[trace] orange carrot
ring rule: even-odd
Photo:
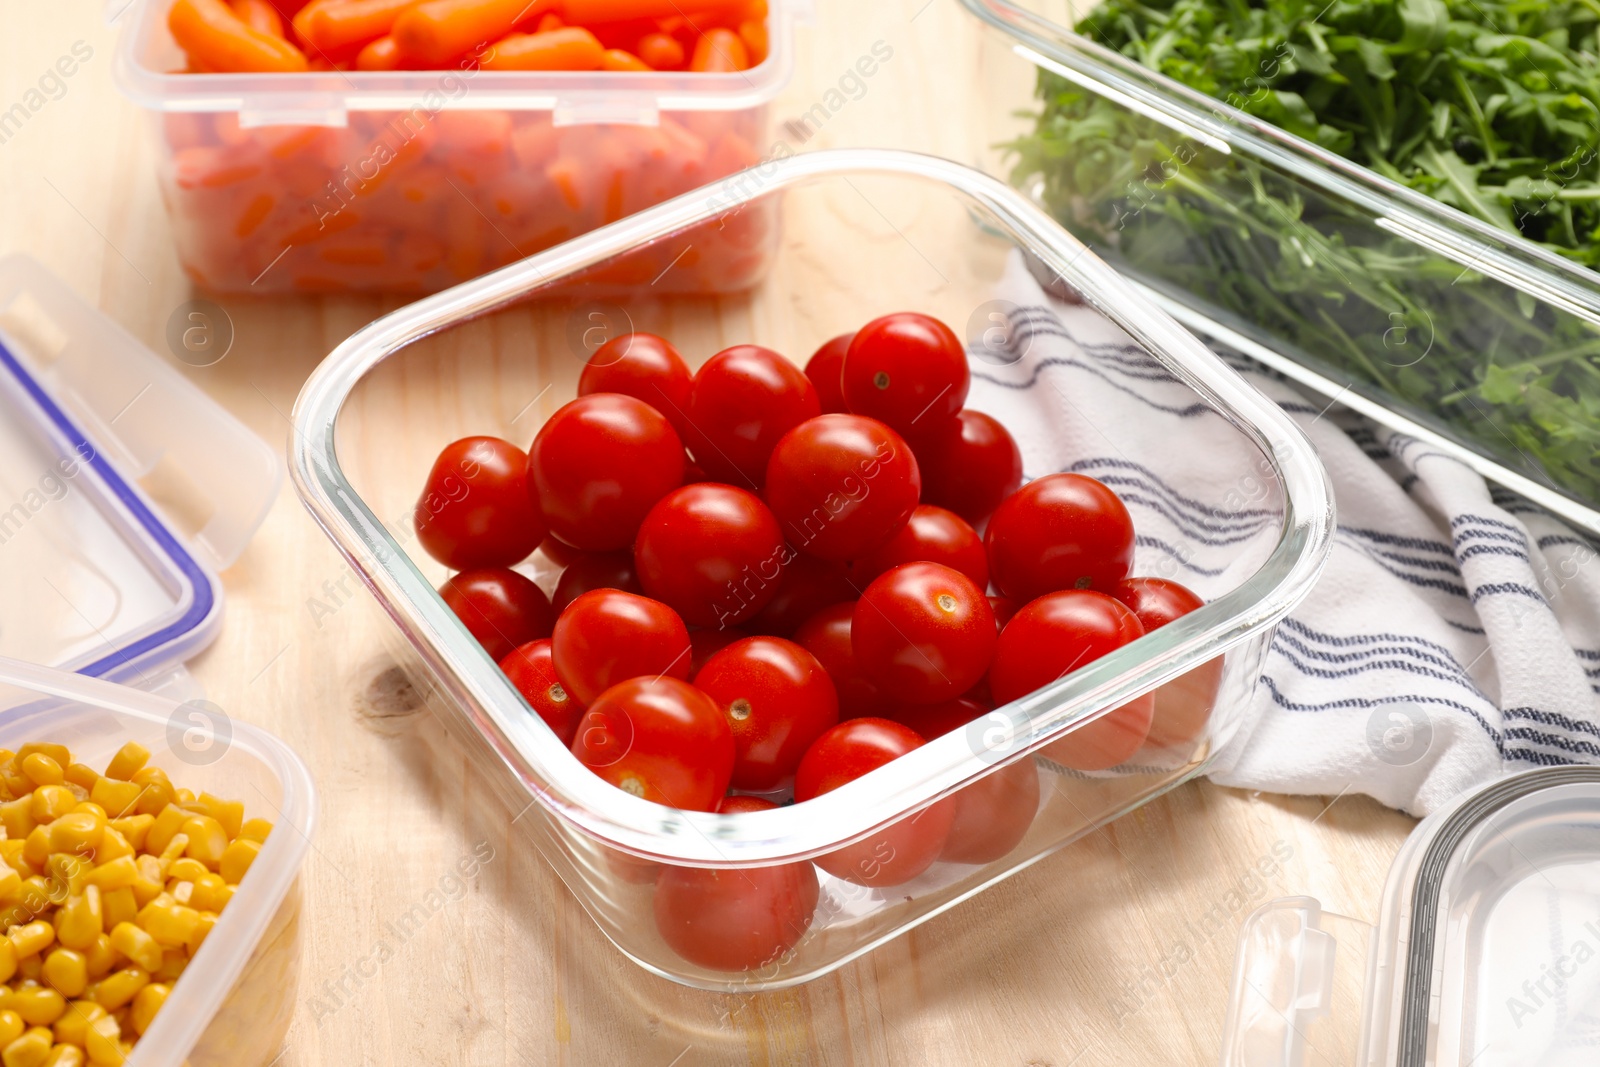
[[[500,40],[520,25],[534,23],[541,15],[559,6],[559,0],[424,0],[404,12],[395,21],[392,32],[404,54],[427,64],[442,64],[480,45]]]
[[[711,30],[700,38],[695,48],[689,69],[698,72],[729,72],[747,69],[749,65],[749,56],[743,41],[731,30],[718,28]]]
[[[564,17],[569,24],[583,25],[646,18],[661,18],[728,6],[729,0],[561,0],[560,6]]]
[[[540,17],[535,30],[541,33],[563,28],[566,24],[559,14],[548,12]]]
[[[381,36],[389,34],[397,17],[405,10],[415,5],[418,0],[343,0],[343,2],[314,5],[304,19],[296,18],[297,29],[311,46],[329,55],[336,55],[364,45]]]
[[[568,27],[547,33],[512,34],[495,43],[481,61],[484,70],[593,70],[601,67],[605,51],[596,37],[588,30],[576,27]]]
[[[641,60],[655,70],[674,70],[683,66],[685,59],[685,51],[681,43],[668,34],[659,32],[645,35],[638,41],[637,52]]]
[[[168,26],[179,46],[200,66],[223,72],[299,72],[307,70],[306,56],[288,42],[251,28],[234,14],[233,10],[220,0],[176,0],[168,15]]]
[[[769,40],[767,26],[764,21],[744,21],[737,28],[738,36],[745,45],[752,65],[758,65],[766,58],[769,48]]]
[[[275,7],[267,0],[232,0],[231,6],[235,15],[250,28],[277,38],[284,38],[284,29],[282,17]]]
[[[632,53],[621,49],[608,49],[603,53],[601,65],[602,70],[614,72],[647,72],[653,69]]]
[[[361,49],[356,58],[356,69],[363,71],[386,71],[402,69],[405,59],[395,39],[388,34],[372,40]]]

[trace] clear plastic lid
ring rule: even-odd
[[[1222,1067],[1534,1067],[1575,1067],[1600,1062],[1600,767],[1551,767],[1510,775],[1471,792],[1419,824],[1392,866],[1377,926],[1328,913],[1311,897],[1272,900],[1249,917],[1242,931],[1222,1054]]]
[[[237,557],[277,496],[283,468],[270,448],[175,370],[26,256],[0,259],[0,589],[0,656],[154,688],[181,677],[181,664],[213,640],[221,621],[222,591],[216,575]]]

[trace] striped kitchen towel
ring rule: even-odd
[[[1456,459],[1310,395],[1246,357],[1225,351],[1222,358],[1285,410],[1308,434],[1335,483],[1338,525],[1330,563],[1311,595],[1277,630],[1252,705],[1211,766],[1210,775],[1222,785],[1323,796],[1358,791],[1418,816],[1501,772],[1541,765],[1600,762],[1600,546],[1514,494],[1493,487]],[[1015,256],[991,308],[1008,320],[1001,341],[973,344],[970,406],[1002,418],[1020,441],[1028,477],[1066,469],[1095,476],[1118,491],[1131,510],[1138,535],[1137,573],[1171,577],[1208,598],[1234,586],[1258,566],[1277,533],[1270,472],[1232,428],[1097,312],[1050,298]]]

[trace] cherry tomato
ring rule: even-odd
[[[881,712],[882,717],[909,727],[927,740],[931,740],[967,726],[988,713],[991,706],[968,695],[934,704],[918,705],[898,705]]]
[[[694,677],[694,684],[712,697],[725,712],[735,739],[736,758],[731,787],[752,792],[769,792],[783,786],[794,773],[804,753],[816,737],[839,722],[838,698],[827,672],[811,653],[796,643],[778,637],[758,636],[738,641],[716,653]]]
[[[784,543],[775,517],[758,496],[732,485],[704,483],[677,488],[658,501],[642,522],[634,547],[635,564],[645,592],[675,609],[691,625],[720,628],[741,624],[762,609],[777,592],[782,565],[793,550]]]
[[[951,797],[955,810],[950,832],[940,859],[951,862],[985,865],[1006,856],[1021,842],[1037,815],[1040,797],[1039,773],[1032,757],[1025,757],[960,790]]]
[[[982,590],[962,573],[941,564],[920,562],[898,565],[871,582],[854,609],[851,639],[856,660],[883,692],[893,694],[900,703],[933,704],[960,696],[985,675],[998,637],[992,611]]]
[[[1135,544],[1132,520],[1125,506],[1112,490],[1095,479],[1073,473],[1058,473],[1033,480],[1006,499],[991,517],[985,537],[993,582],[1002,594],[1026,602],[1060,589],[1091,589],[1107,592],[1128,576],[1133,562]]]
[[[786,637],[791,635],[810,618],[825,607],[858,597],[859,590],[842,565],[796,552],[785,565],[774,597],[750,622],[750,628],[756,632]]]
[[[1021,608],[1000,635],[988,676],[995,701],[1003,705],[1043,687],[1144,635],[1143,627],[1133,612],[1108,595],[1088,590],[1066,590],[1045,595]],[[1154,707],[1153,697],[1148,693],[1077,728],[1041,752],[1054,761],[1078,770],[1103,770],[1124,762],[1138,749],[1149,731]]]
[[[834,337],[819,347],[806,364],[805,373],[816,388],[822,413],[848,413],[849,409],[843,397],[841,382],[844,356],[855,334],[849,333]]]
[[[1006,625],[1019,609],[1017,602],[1008,597],[998,596],[989,596],[988,599],[999,630],[1003,630]]]
[[[521,644],[551,635],[555,614],[546,595],[526,576],[506,568],[482,568],[457,573],[439,588],[439,595],[497,663]]]
[[[1137,762],[1161,754],[1188,758],[1205,729],[1216,702],[1222,679],[1224,657],[1217,656],[1154,690],[1154,715],[1149,734],[1136,757]],[[1151,577],[1134,577],[1120,583],[1110,593],[1135,613],[1148,633],[1202,606],[1205,601],[1177,582]]]
[[[692,680],[715,653],[735,642],[752,635],[743,630],[731,627],[722,630],[712,629],[698,629],[690,632],[691,654],[691,671],[689,676]]]
[[[860,557],[884,545],[900,531],[916,506],[921,483],[915,458],[904,440],[880,421],[855,415],[829,414],[806,421],[787,433],[774,449],[768,466],[766,498],[790,543],[799,550],[826,560],[841,562]]]
[[[632,555],[626,552],[607,552],[603,553],[577,553],[561,573],[551,599],[555,609],[559,614],[580,594],[596,589],[615,589],[637,594],[645,593],[635,571]]]
[[[657,500],[682,483],[685,456],[677,433],[660,413],[639,399],[606,392],[578,398],[558,410],[539,431],[529,452],[529,486],[553,534],[569,545],[589,551],[607,551],[630,547],[641,521]]]
[[[478,436],[461,439],[447,446],[436,459],[414,513],[414,523],[420,544],[433,558],[455,570],[509,566],[527,557],[545,536],[544,521],[526,493],[526,455],[512,443],[494,437]]]
[[[589,707],[578,724],[571,748],[575,756],[604,780],[637,797],[683,810],[714,811],[726,792],[734,763],[734,741],[722,712],[709,696],[679,678],[668,676],[633,677],[608,688]]]
[[[989,582],[989,569],[984,545],[975,530],[958,515],[943,508],[924,504],[917,507],[904,527],[884,546],[852,562],[850,569],[851,578],[864,585],[894,566],[910,562],[934,562],[948,566],[966,575],[980,590],[987,589]]]
[[[793,640],[812,653],[827,671],[834,684],[840,706],[841,718],[848,719],[879,715],[889,703],[879,690],[876,683],[861,669],[854,656],[851,635],[855,601],[851,600],[828,607],[816,613],[795,632]]]
[[[1023,470],[1020,452],[1013,438],[997,420],[981,412],[965,408],[945,431],[919,440],[917,450],[924,477],[923,500],[947,508],[975,524],[987,517],[1021,485]]]
[[[565,567],[588,554],[582,550],[566,544],[553,536],[546,536],[541,542],[539,548],[550,561],[558,567]]]
[[[550,639],[541,639],[521,645],[499,662],[501,668],[534,710],[564,744],[570,745],[579,719],[584,709],[562,686],[555,672]]]
[[[820,896],[819,882],[811,862],[801,862],[746,869],[667,867],[658,878],[653,905],[657,929],[670,947],[687,961],[716,971],[748,971],[777,963],[797,944],[812,922]],[[776,805],[756,797],[727,797],[717,810],[724,815],[769,810]]]
[[[695,462],[713,479],[758,490],[765,478],[768,459],[777,441],[792,428],[821,412],[816,390],[803,372],[776,352],[756,345],[738,345],[714,355],[696,373],[691,394],[689,444]]]
[[[868,887],[886,887],[902,884],[922,873],[937,859],[946,842],[955,810],[948,797],[858,842],[817,858],[817,866],[839,878]],[[863,718],[844,721],[821,735],[806,752],[797,771],[794,791],[797,804],[839,787],[924,744],[921,736],[906,726],[880,718]]]
[[[850,411],[882,420],[907,439],[920,439],[945,429],[963,407],[970,384],[965,348],[954,332],[936,318],[913,312],[902,312],[881,317],[866,324],[851,340],[842,366],[841,391]]]
[[[691,659],[689,636],[681,619],[669,606],[642,596],[616,590],[600,589],[581,594],[567,606],[555,623],[552,639],[556,673],[570,694],[589,707],[603,691],[631,677],[665,675],[687,680]]]
[[[667,419],[682,438],[686,432],[692,377],[691,371],[676,349],[663,338],[649,333],[637,332],[617,336],[604,343],[591,354],[579,379],[577,394],[583,396],[598,393],[616,393],[634,397],[653,407]]]

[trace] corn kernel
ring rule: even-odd
[[[166,872],[168,879],[193,882],[210,872],[208,868],[198,860],[187,858],[181,858],[174,861],[168,868]]]
[[[149,1027],[170,994],[170,987],[162,983],[153,983],[140,990],[132,1003],[129,1019],[130,1027],[137,1033],[142,1035]]]
[[[93,768],[81,763],[73,763],[66,767],[64,773],[65,782],[81,787],[87,791],[91,791],[95,781],[101,776]]]
[[[178,803],[192,803],[196,801],[196,795],[191,791],[185,788],[179,788],[175,790],[174,800]]]
[[[144,970],[152,972],[160,968],[163,957],[163,949],[149,933],[133,923],[123,922],[111,931],[111,945],[124,956]]]
[[[44,981],[65,997],[76,997],[82,994],[88,983],[87,961],[84,954],[65,948],[56,948],[44,960],[42,975]]]
[[[241,828],[240,836],[246,839],[255,841],[264,844],[273,828],[272,822],[259,818],[246,821]]]
[[[15,977],[20,987],[30,984],[35,985],[40,983],[42,971],[42,954],[35,954],[19,961],[17,974]]]
[[[27,835],[22,852],[23,858],[36,869],[42,869],[50,853],[50,839],[48,825],[39,824]]]
[[[80,801],[67,787],[59,785],[43,785],[33,791],[30,811],[35,821],[39,823],[49,822],[71,811]]]
[[[91,982],[97,981],[112,971],[119,960],[118,954],[112,945],[108,934],[102,934],[96,939],[94,944],[84,952],[88,977]]]
[[[121,841],[129,850],[130,854],[145,847],[146,836],[151,825],[154,821],[154,817],[149,815],[138,815],[125,818],[108,820],[107,825],[108,832],[115,833]]]
[[[188,958],[183,949],[173,949],[166,952],[165,958],[161,969],[151,975],[152,981],[164,983],[169,985],[177,981],[188,965]]]
[[[106,812],[109,818],[119,818],[132,814],[139,798],[140,788],[137,784],[101,776],[94,784],[90,790],[89,800],[98,805]]]
[[[35,1027],[25,1032],[22,1036],[7,1044],[0,1053],[0,1061],[7,1067],[40,1067],[49,1054],[52,1043],[51,1031],[42,1027]]]
[[[61,944],[68,948],[84,951],[91,947],[104,929],[102,896],[99,888],[91,885],[86,887],[82,893],[71,897],[60,909],[55,921],[55,933]]]
[[[133,775],[131,780],[140,787],[141,792],[136,808],[137,813],[155,816],[175,799],[176,790],[164,772],[154,767],[147,767]]]
[[[101,891],[102,908],[102,925],[107,930],[113,930],[119,923],[134,921],[140,906],[131,886]]]
[[[17,970],[18,962],[18,956],[13,942],[8,938],[0,938],[0,982],[9,982]]]
[[[98,982],[95,992],[95,1001],[108,1011],[114,1011],[131,1001],[140,989],[149,984],[150,976],[147,972],[136,966],[117,971]]]
[[[82,893],[87,883],[88,875],[93,868],[91,863],[72,854],[59,852],[51,855],[46,862],[44,876],[52,888],[51,899],[60,902]]]
[[[167,886],[167,891],[178,904],[190,905],[195,883],[174,879],[170,879]]]
[[[206,806],[207,812],[221,824],[229,839],[236,838],[241,833],[243,822],[244,806],[242,801],[222,799],[204,791],[199,798],[200,803]]]
[[[188,838],[185,854],[190,858],[196,859],[214,870],[229,842],[228,834],[221,823],[211,816],[203,815],[190,818],[183,826],[182,835]]]
[[[174,805],[169,805],[156,816],[145,837],[144,848],[146,852],[160,854],[165,850],[172,840],[181,830],[185,822],[192,816],[188,813]]]
[[[139,878],[131,888],[137,904],[142,907],[158,896],[163,890],[163,879],[158,857],[147,854],[142,854],[135,859],[139,870]]]
[[[69,814],[93,814],[103,823],[108,821],[106,813],[101,806],[83,798]]]
[[[0,826],[4,827],[8,839],[19,841],[26,838],[35,826],[36,822],[31,813],[32,795],[28,793],[15,799],[0,803]]]
[[[85,1054],[79,1046],[56,1044],[41,1067],[84,1067],[85,1061]]]
[[[8,1045],[22,1035],[26,1028],[26,1024],[16,1012],[11,1010],[0,1011],[0,1048]]]
[[[188,904],[203,912],[219,912],[230,897],[229,885],[220,875],[207,873],[192,883],[193,889]]]
[[[20,769],[23,775],[36,785],[62,785],[65,776],[62,766],[49,756],[36,752],[26,757],[20,764]]]
[[[166,948],[184,944],[193,933],[200,920],[199,912],[194,908],[174,902],[163,903],[159,898],[141,910],[135,922]]]
[[[104,817],[90,812],[75,811],[64,814],[49,825],[49,839],[51,851],[64,852],[85,856],[91,855],[100,842],[106,828]]]
[[[37,752],[48,756],[63,767],[70,765],[72,761],[70,751],[67,746],[53,743],[37,742],[30,742],[21,746],[14,757],[19,764],[24,761],[28,756]]]
[[[83,1046],[87,1027],[97,1019],[104,1017],[108,1014],[105,1009],[91,999],[84,998],[69,1002],[53,1027],[54,1040],[58,1043]]]
[[[96,1067],[118,1067],[125,1062],[125,1055],[120,1040],[120,1028],[114,1019],[108,1017],[97,1020],[89,1026],[86,1032],[85,1050],[91,1063]]]
[[[226,883],[236,885],[240,882],[261,851],[262,843],[246,838],[238,838],[229,844],[224,851],[218,866],[219,873]]]
[[[49,922],[35,921],[26,924],[12,927],[7,932],[7,938],[14,948],[19,961],[40,952],[55,941],[55,929]]]
[[[138,880],[138,867],[131,853],[100,864],[89,871],[86,877],[86,884],[99,888],[102,892],[102,899],[106,891],[131,887]]]
[[[8,864],[0,863],[0,901],[8,903],[16,901],[20,897],[22,886],[22,879],[20,874]]]
[[[108,777],[123,780],[130,780],[136,772],[144,767],[150,756],[149,750],[136,742],[129,741],[116,753],[108,764],[104,773]]]
[[[49,1026],[64,1012],[65,1000],[61,994],[53,989],[35,985],[16,990],[11,997],[11,1007],[29,1026]]]

